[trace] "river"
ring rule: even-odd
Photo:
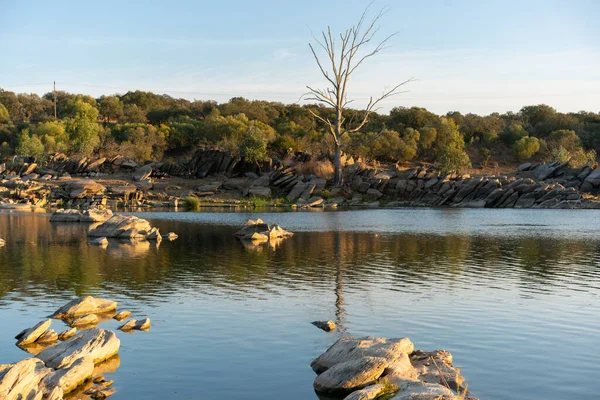
[[[130,244],[111,241],[106,250],[87,244],[85,224],[50,223],[46,214],[0,214],[0,237],[8,241],[0,251],[0,364],[17,361],[28,355],[14,345],[14,336],[76,296],[89,294],[118,301],[120,307],[152,320],[151,331],[121,334],[120,368],[110,375],[117,392],[112,398],[179,399],[315,399],[310,361],[342,335],[366,335],[410,338],[418,349],[450,349],[472,392],[482,399],[580,399],[597,397],[597,379],[600,374],[600,210],[518,210],[402,209],[322,212],[257,213],[199,212],[174,213],[160,212],[138,213],[165,232],[175,231],[180,237],[173,242]],[[258,217],[296,233],[293,237],[273,246],[245,247],[231,235],[248,219]],[[309,321],[329,319],[339,323],[339,331],[328,334],[312,326]],[[117,321],[101,324],[102,328],[117,328]],[[53,321],[53,329],[63,330],[62,321]]]

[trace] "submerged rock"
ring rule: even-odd
[[[117,354],[120,346],[120,341],[116,336],[114,332],[100,328],[94,328],[79,332],[74,336],[67,340],[45,350],[38,354],[38,358],[44,362],[49,367],[58,369],[70,365],[78,359],[85,357],[90,357],[92,361],[96,364],[108,359]]]
[[[311,322],[311,324],[326,332],[330,332],[336,329],[336,325],[333,321],[329,320],[327,321],[315,321]]]
[[[95,298],[91,296],[85,296],[73,300],[57,310],[57,311],[50,316],[51,318],[58,319],[74,318],[89,314],[99,314],[106,313],[116,310],[117,302],[99,298]]]
[[[248,220],[242,229],[234,234],[234,236],[239,238],[243,241],[250,241],[256,243],[275,241],[292,236],[293,234],[284,230],[277,225],[270,226],[260,219],[255,220]]]
[[[173,232],[168,232],[170,233],[164,234],[163,233],[162,238],[167,240],[172,241],[176,240],[178,237],[178,235]]]
[[[90,244],[95,246],[104,247],[108,246],[109,242],[107,238],[105,237],[98,237],[100,238],[96,238],[89,241]]]

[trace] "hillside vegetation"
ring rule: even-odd
[[[45,154],[92,155],[112,156],[120,154],[138,161],[172,159],[189,156],[198,147],[215,147],[242,156],[247,160],[259,162],[268,157],[280,158],[291,152],[302,152],[317,156],[331,154],[332,144],[325,127],[310,114],[309,109],[325,117],[333,111],[325,107],[250,100],[238,97],[221,104],[211,101],[192,101],[141,91],[129,92],[123,95],[103,96],[97,99],[87,95],[57,92],[57,119],[54,118],[53,95],[18,94],[0,89],[0,159],[7,159],[16,154],[41,157]],[[475,166],[492,166],[498,162],[513,163],[529,160],[570,162],[573,166],[595,163],[600,146],[600,112],[559,113],[549,105],[524,106],[518,113],[492,114],[484,116],[454,112],[438,115],[419,107],[395,107],[387,114],[373,114],[363,132],[344,137],[345,154],[365,161],[394,162],[422,161],[436,164],[441,170],[459,170]],[[347,110],[346,119],[361,118],[361,110]]]

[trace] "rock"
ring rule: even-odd
[[[162,240],[162,236],[161,236],[158,228],[154,227],[147,232],[146,239],[149,240],[157,241],[159,244]]]
[[[61,341],[64,341],[74,336],[77,332],[77,328],[73,328],[65,330],[58,335],[58,339]]]
[[[248,190],[248,196],[253,197],[271,198],[272,194],[271,189],[268,187],[262,187],[256,186],[258,187],[250,187]]]
[[[18,335],[14,338],[18,340],[17,345],[24,345],[28,344],[33,343],[38,340],[38,339],[49,327],[51,323],[50,319],[46,320],[42,321],[37,324],[31,328],[25,330],[18,334]]]
[[[91,240],[90,239],[90,244],[93,245],[103,247],[107,246],[109,243],[108,239],[105,237],[98,237],[100,238],[95,238]]]
[[[91,325],[95,325],[97,324],[99,320],[96,314],[88,314],[83,316],[82,316],[71,321],[69,325],[72,327],[78,327]]]
[[[58,335],[54,330],[50,329],[45,332],[37,339],[36,343],[47,344],[52,343],[58,341]]]
[[[88,232],[88,236],[95,237],[143,239],[146,238],[152,229],[151,225],[148,221],[132,215],[115,215],[97,227]]]
[[[178,237],[178,235],[173,232],[168,232],[170,233],[164,234],[163,233],[162,238],[167,240],[169,241],[173,241],[177,239]]]
[[[131,312],[129,311],[120,311],[120,312],[116,314],[113,318],[118,321],[121,321],[127,318],[131,315]]]
[[[412,342],[407,338],[388,339],[384,338],[365,337],[361,338],[343,337],[334,343],[328,350],[312,361],[311,366],[316,373],[320,373],[327,370],[338,363],[367,356],[381,357],[386,359],[390,365],[404,353],[409,354],[413,352],[414,346]]]
[[[112,331],[106,330],[99,328],[93,328],[79,332],[74,336],[67,340],[45,350],[38,354],[38,358],[44,362],[49,367],[57,369],[70,365],[78,359],[85,357],[91,357],[92,361],[97,364],[117,354],[120,346],[120,341]]]
[[[531,163],[527,162],[522,164],[517,167],[517,170],[522,172],[525,171],[529,171],[531,169],[532,165]]]
[[[418,349],[411,357],[414,368],[417,373],[418,379],[423,382],[438,384],[446,381],[451,388],[462,388],[462,384],[464,383],[464,379],[460,374],[458,370],[452,367],[452,356],[449,351],[441,350],[437,350],[430,352],[425,352]]]
[[[384,385],[380,384],[374,384],[376,385],[371,385],[359,390],[353,392],[349,395],[342,400],[372,400],[377,398],[381,395],[384,390]]]
[[[529,193],[522,195],[516,202],[513,208],[531,208],[536,202],[536,198],[534,193]]]
[[[141,167],[136,170],[133,174],[133,180],[136,181],[143,181],[148,179],[152,173],[152,166],[153,165],[149,164]]]
[[[248,239],[254,242],[265,242],[269,241],[269,236],[266,235],[261,233],[256,232],[249,236],[245,236],[244,239]]]
[[[106,187],[92,180],[84,179],[76,179],[70,180],[66,183],[65,187],[69,193],[70,191],[69,197],[72,199],[78,198],[82,198],[89,195],[102,194],[106,192]]]
[[[149,318],[146,318],[142,320],[137,322],[135,328],[135,329],[140,330],[146,331],[150,329],[151,325],[151,322]]]
[[[94,363],[92,357],[83,357],[74,361],[70,366],[56,370],[57,371],[52,372],[45,377],[43,384],[48,388],[60,387],[64,394],[71,392],[92,376],[94,368]]]
[[[50,222],[80,222],[82,213],[80,210],[72,209],[59,209],[52,214],[50,218]]]
[[[594,187],[596,187],[600,186],[600,168],[596,168],[588,174],[583,183],[587,183]]]
[[[103,222],[111,218],[113,214],[112,210],[108,209],[102,210],[95,209],[91,209],[83,212],[81,216],[81,222]]]
[[[439,384],[427,383],[416,380],[400,380],[395,383],[399,390],[390,400],[455,400],[457,398],[453,391]]]
[[[354,359],[336,364],[324,372],[317,376],[313,384],[315,391],[323,393],[346,393],[373,384],[382,374],[389,363],[385,358],[368,356]]]
[[[333,321],[330,320],[326,321],[314,321],[310,323],[322,330],[328,332],[335,330],[336,326],[336,325]]]
[[[131,319],[124,324],[116,328],[122,331],[129,331],[134,329],[137,323],[137,320],[133,319]]]
[[[57,310],[50,318],[59,319],[73,318],[88,314],[101,314],[110,312],[116,310],[117,302],[112,301],[99,298],[95,298],[91,296],[85,296],[73,300]]]
[[[248,220],[242,229],[234,234],[234,236],[239,237],[243,237],[250,236],[254,233],[269,232],[269,225],[265,223],[260,219],[255,220]]]
[[[365,195],[369,198],[377,200],[381,198],[384,195],[380,191],[372,188],[368,188],[370,189],[367,189]]]
[[[49,368],[47,368],[41,360],[37,358],[27,358],[16,363],[7,365],[0,365],[0,399],[15,400],[19,399],[28,400],[38,400],[42,398],[44,387],[42,381],[53,371]],[[62,392],[61,396],[55,399],[62,399]]]
[[[268,230],[268,235],[270,240],[277,239],[281,239],[289,237],[293,235],[293,233],[283,230],[279,225],[275,224]]]

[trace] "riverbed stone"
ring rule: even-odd
[[[124,310],[119,312],[113,317],[113,318],[118,321],[121,321],[127,318],[131,315],[131,312],[126,310]]]
[[[73,318],[88,314],[101,314],[110,312],[116,310],[117,302],[100,298],[95,298],[91,296],[85,296],[72,300],[60,308],[51,315],[51,318],[60,319]]]
[[[113,216],[102,224],[88,232],[88,236],[93,237],[121,238],[146,239],[152,228],[150,224],[147,220],[135,216],[118,214]]]
[[[338,363],[367,356],[371,356],[385,358],[389,364],[397,359],[404,353],[409,354],[413,352],[414,346],[412,342],[407,338],[398,338],[392,339],[368,337],[357,338],[349,337],[343,337],[334,343],[328,350],[312,361],[311,366],[316,373],[320,373],[325,371]]]
[[[114,332],[100,328],[92,328],[92,329],[81,331],[71,338],[39,353],[38,358],[44,362],[49,367],[57,369],[70,365],[79,358],[86,357],[91,357],[92,361],[96,364],[108,359],[117,354],[120,346],[120,341],[116,336]]]
[[[336,329],[336,325],[333,321],[329,320],[326,320],[328,321],[315,321],[311,322],[311,324],[322,330],[326,332],[331,332]]]
[[[88,314],[77,318],[71,321],[69,325],[72,327],[80,327],[84,326],[95,325],[97,324],[99,320],[97,315],[95,314]]]
[[[58,338],[60,341],[64,341],[74,336],[77,332],[77,328],[73,328],[62,331],[58,336]]]
[[[338,363],[316,377],[313,386],[316,391],[322,393],[346,393],[373,384],[382,374],[389,363],[385,358],[380,357],[364,356],[365,357],[352,359],[344,362]]]
[[[13,364],[0,365],[0,399],[12,400],[23,399],[32,399],[37,400],[42,398],[43,390],[44,386],[41,382],[53,371],[49,368],[47,368],[41,360],[37,358],[27,358]]]
[[[380,396],[384,390],[384,385],[380,384],[374,384],[353,392],[342,400],[371,400],[375,399]]]
[[[94,369],[94,362],[92,357],[83,357],[74,361],[70,366],[59,369],[48,374],[44,379],[43,383],[45,387],[50,388],[60,387],[64,394],[71,392],[92,376]]]
[[[16,345],[24,345],[28,344],[33,343],[48,329],[51,323],[51,319],[47,319],[38,323],[31,328],[25,330],[20,333],[14,338],[18,340]]]

